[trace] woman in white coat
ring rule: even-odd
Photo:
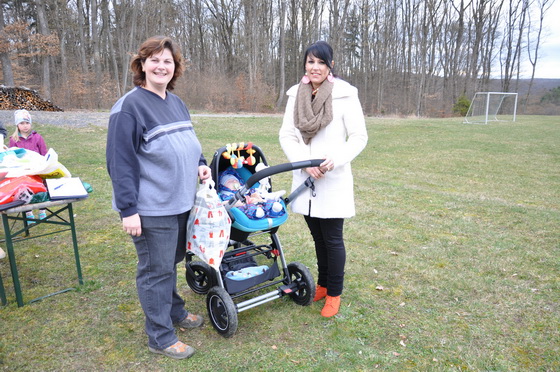
[[[344,219],[355,215],[353,180],[350,163],[366,146],[368,137],[363,113],[356,88],[335,76],[332,71],[334,65],[333,51],[330,45],[323,41],[318,41],[308,47],[304,55],[304,65],[305,75],[299,84],[292,87],[286,92],[289,97],[279,136],[282,148],[290,162],[321,158],[325,161],[318,167],[294,171],[292,189],[298,188],[310,175],[315,180],[313,189],[309,189],[294,200],[291,205],[293,212],[303,214],[315,243],[318,271],[317,289],[314,302],[326,298],[321,314],[326,317],[331,317],[338,313],[343,286],[346,252],[343,236]]]

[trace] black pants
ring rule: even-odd
[[[314,241],[317,259],[318,273],[318,284],[327,288],[327,294],[333,297],[341,295],[343,288],[345,263],[346,259],[346,252],[343,237],[343,231],[344,219],[340,218],[326,219],[304,216]]]

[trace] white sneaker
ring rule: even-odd
[[[0,248],[0,259],[3,259],[6,255],[2,248]]]

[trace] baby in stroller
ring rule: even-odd
[[[268,192],[268,182],[261,180],[259,188],[250,188],[245,197],[245,203],[238,202],[234,205],[241,210],[245,215],[251,219],[270,218],[274,218],[279,217],[285,214],[284,206],[279,201],[286,191],[283,190],[273,193]],[[237,191],[245,184],[244,180],[234,168],[230,166],[219,175],[219,182],[218,191],[221,199],[225,201],[231,199]],[[256,167],[256,172],[266,167],[263,163],[259,163]]]

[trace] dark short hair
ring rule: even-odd
[[[170,37],[162,36],[155,36],[148,39],[142,43],[136,55],[133,56],[130,67],[133,73],[133,82],[135,86],[144,86],[146,79],[146,75],[144,71],[142,71],[142,64],[147,59],[153,55],[161,52],[165,49],[169,49],[172,54],[175,66],[174,74],[167,86],[167,90],[173,90],[177,79],[179,77],[183,74],[184,69],[183,58],[179,47]]]
[[[327,42],[323,41],[318,41],[308,46],[304,54],[303,67],[305,72],[305,66],[309,55],[312,55],[324,61],[329,69],[332,70],[333,68],[332,64],[333,58],[333,50],[331,46]]]

